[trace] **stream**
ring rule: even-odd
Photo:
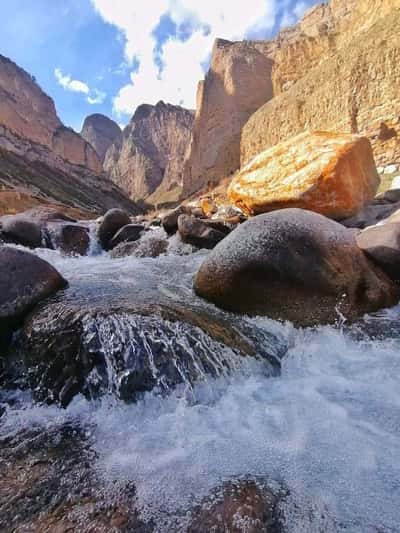
[[[378,313],[348,327],[339,317],[337,325],[305,329],[263,318],[239,317],[222,311],[197,297],[192,290],[193,277],[208,252],[204,251],[183,255],[182,245],[175,243],[168,254],[155,259],[120,258],[112,259],[92,245],[89,257],[64,257],[57,251],[39,249],[34,252],[55,266],[70,283],[62,298],[78,307],[97,304],[110,309],[124,304],[124,313],[95,319],[88,327],[95,328],[106,359],[110,360],[107,392],[91,400],[81,395],[75,396],[66,408],[34,402],[28,390],[8,390],[0,392],[0,443],[7,443],[9,456],[0,458],[0,470],[24,446],[30,448],[33,435],[60,435],[67,427],[82,435],[87,453],[87,471],[96,478],[96,488],[105,500],[119,498],[120,491],[134,483],[135,503],[143,524],[150,524],[153,532],[185,531],[188,510],[229,480],[252,479],[285,487],[289,494],[285,501],[285,532],[400,532],[400,306]],[[241,357],[233,348],[209,339],[201,329],[176,322],[159,323],[151,316],[146,323],[146,340],[150,356],[154,348],[152,341],[174,343],[190,357],[198,376],[194,383],[177,367],[183,377],[179,385],[144,393],[133,403],[125,403],[115,392],[117,379],[112,361],[113,352],[141,327],[129,313],[129,304],[137,301],[185,307],[244,332],[256,345],[261,357]],[[36,531],[31,517],[13,518],[9,507],[8,513],[0,510],[0,531]],[[200,351],[207,360],[201,368],[197,358]],[[13,503],[14,515],[21,515],[20,504]],[[280,372],[274,369],[273,359],[280,360]]]

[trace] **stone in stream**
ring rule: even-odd
[[[359,233],[356,238],[358,246],[396,282],[400,282],[400,222],[388,222],[388,223],[370,227]]]
[[[145,231],[145,226],[141,224],[127,224],[117,231],[117,232],[110,241],[108,245],[109,249],[113,249],[121,243],[128,242],[133,242],[138,240]]]
[[[53,294],[67,285],[65,279],[49,264],[35,255],[9,246],[1,246],[0,251],[0,345],[5,345],[13,328],[18,325],[21,319],[40,301]]]
[[[152,533],[153,527],[141,520],[137,506],[134,484],[127,482],[106,492],[93,466],[97,456],[90,446],[90,431],[69,423],[54,423],[45,427],[40,425],[18,431],[14,429],[5,436],[0,436],[0,531],[31,532],[94,532],[98,533],[121,532]]]
[[[90,246],[89,227],[76,223],[71,223],[60,221],[56,221],[52,222],[49,222],[46,227],[46,235],[48,243],[54,248],[59,250],[67,255],[81,255],[83,256],[87,254]]]
[[[183,242],[193,245],[199,248],[211,249],[226,236],[226,233],[212,227],[205,222],[193,216],[183,214],[178,217],[178,228],[179,234]]]
[[[367,259],[355,242],[355,231],[346,229],[342,225],[313,212],[297,209],[286,209],[254,217],[240,226],[215,247],[202,264],[195,278],[195,291],[200,296],[227,310],[255,314],[263,314],[276,319],[289,320],[298,325],[311,326],[323,323],[331,323],[338,319],[340,313],[350,320],[354,320],[363,314],[394,305],[399,301],[399,290],[386,274]]]
[[[130,224],[130,218],[128,214],[124,211],[120,209],[110,209],[104,216],[99,226],[98,231],[98,237],[101,244],[104,249],[107,250],[109,249],[109,244],[111,240],[117,232],[119,230],[124,226]]]
[[[15,359],[21,361],[22,380],[28,378],[28,383],[38,401],[58,402],[65,407],[77,393],[82,393],[90,399],[110,391],[129,403],[136,400],[145,392],[153,390],[163,394],[179,384],[191,385],[197,380],[224,375],[240,365],[248,358],[263,361],[267,372],[271,375],[279,373],[280,359],[286,348],[274,335],[238,324],[233,327],[229,319],[211,316],[182,302],[156,303],[123,301],[113,304],[107,301],[84,305],[80,300],[74,303],[57,298],[34,311],[24,325],[17,342],[18,354]]]
[[[122,242],[110,251],[110,257],[115,258],[121,258],[127,256],[134,256],[140,258],[155,258],[167,252],[168,246],[169,244],[167,240],[159,237],[148,236],[146,239],[142,239],[134,242]]]
[[[187,215],[191,215],[191,210],[188,206],[181,205],[169,212],[164,215],[161,220],[162,225],[167,234],[171,235],[175,233],[178,229],[178,217],[184,214]]]

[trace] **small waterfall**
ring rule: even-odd
[[[97,234],[98,226],[98,225],[96,221],[91,221],[89,225],[89,247],[87,255],[90,256],[95,256],[100,255],[103,251],[102,247],[98,238],[98,232]]]

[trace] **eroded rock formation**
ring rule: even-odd
[[[33,77],[8,59],[0,55],[0,190],[13,190],[32,194],[42,200],[61,203],[68,206],[93,212],[103,212],[109,208],[119,206],[134,212],[138,211],[135,205],[125,196],[121,190],[104,175],[101,163],[93,147],[74,131],[64,126],[57,115],[53,100],[43,92]]]
[[[372,142],[375,158],[380,165],[400,160],[400,97],[397,89],[400,77],[399,57],[400,39],[398,29],[400,21],[400,0],[331,0],[330,4],[323,4],[310,9],[298,25],[284,30],[272,41],[216,42],[209,71],[204,81],[199,84],[198,103],[192,142],[185,164],[184,178],[185,190],[191,192],[229,176],[258,153],[309,128],[367,135]]]
[[[119,139],[122,133],[119,125],[109,118],[101,114],[94,114],[89,116],[85,119],[81,133],[81,135],[95,150],[101,162],[103,162],[107,151],[110,146]]]
[[[152,204],[166,203],[177,200],[180,196],[182,185],[182,168],[185,154],[189,145],[194,113],[180,107],[160,102],[155,106],[145,104],[138,107],[130,123],[124,131],[122,137],[109,148],[105,157],[104,166],[114,182],[124,189],[133,200],[145,200]]]

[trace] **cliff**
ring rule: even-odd
[[[159,102],[156,106],[144,104],[138,108],[122,135],[108,150],[105,157],[104,167],[113,181],[126,191],[132,200],[145,200],[149,203],[156,204],[171,201],[175,201],[179,198],[182,186],[182,170],[184,158],[190,139],[194,113],[180,107]]]
[[[94,114],[89,116],[85,119],[81,133],[81,135],[95,150],[101,162],[103,163],[107,151],[110,146],[119,139],[122,133],[119,125],[109,118],[101,114]]]
[[[184,170],[184,189],[189,193],[232,174],[255,154],[308,128],[367,134],[373,145],[375,157],[380,165],[400,160],[399,130],[399,94],[396,90],[399,82],[399,0],[331,0],[330,4],[323,4],[310,9],[298,25],[283,30],[274,40],[233,42],[217,41],[213,51],[210,70],[199,86],[198,103],[192,141],[186,158]]]
[[[122,191],[105,176],[99,158],[90,144],[74,131],[64,126],[58,117],[52,99],[46,95],[30,75],[7,58],[0,56],[0,190],[21,192],[47,202],[53,201],[95,213],[100,213],[111,207],[123,207],[134,213],[138,212],[137,206],[127,198]]]

